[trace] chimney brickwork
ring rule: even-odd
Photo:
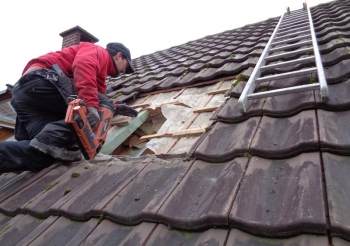
[[[77,45],[80,43],[81,38],[81,34],[78,32],[74,32],[76,33],[72,33],[69,35],[64,37],[62,43],[62,49],[70,46]]]
[[[78,26],[74,27],[61,33],[60,34],[61,37],[63,37],[62,45],[62,49],[70,46],[77,45],[81,42],[88,42],[95,43],[99,41],[98,39],[88,32],[82,28]]]

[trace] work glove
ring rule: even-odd
[[[100,120],[100,119],[97,108],[93,107],[89,106],[91,107],[88,106],[87,108],[88,112],[87,119],[90,125],[92,130],[94,130],[98,124]]]
[[[129,105],[121,104],[115,104],[115,109],[116,107],[115,114],[116,114],[132,117],[136,117],[138,114],[138,112],[134,109],[133,108],[128,106]]]

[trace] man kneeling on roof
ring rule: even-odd
[[[84,99],[88,112],[87,119],[92,129],[97,125],[100,119],[97,109],[101,104],[108,107],[117,114],[136,117],[138,112],[126,105],[115,104],[104,94],[107,88],[106,79],[107,75],[115,77],[123,73],[129,74],[134,72],[131,62],[130,50],[120,43],[109,43],[105,49],[92,43],[82,42],[78,45],[69,47],[57,52],[51,52],[30,61],[23,70],[22,76],[14,86],[11,104],[17,113],[15,132],[15,141],[0,142],[0,172],[5,172],[31,170],[40,170],[51,165],[57,160],[74,162],[82,159],[81,151],[73,151],[69,146],[76,146],[76,141],[70,129],[64,121],[68,103],[67,98],[72,95],[78,95],[79,99]],[[58,65],[64,74],[59,74],[51,69],[54,64]]]

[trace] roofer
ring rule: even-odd
[[[28,62],[23,71],[22,76],[14,86],[11,104],[17,113],[15,129],[15,138],[18,142],[12,141],[0,142],[0,172],[5,172],[31,170],[40,170],[53,164],[56,160],[69,161],[81,161],[81,152],[72,150],[69,146],[76,146],[76,142],[64,120],[68,103],[67,97],[75,95],[84,100],[88,111],[87,119],[93,129],[100,120],[97,110],[98,106],[102,104],[107,106],[120,115],[137,116],[137,111],[126,105],[116,105],[104,94],[107,88],[106,81],[107,75],[115,77],[122,73],[130,74],[134,72],[131,62],[130,50],[120,43],[109,43],[105,49],[92,43],[82,42],[78,45],[69,47],[57,52],[51,52]],[[61,68],[63,74],[57,73],[51,69],[55,63]]]

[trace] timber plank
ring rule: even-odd
[[[122,143],[139,127],[148,119],[149,115],[147,110],[139,113],[137,117],[132,120],[128,125],[122,127],[118,127],[116,126],[110,129],[111,133],[108,135],[105,143],[102,147],[101,151],[100,152],[104,154],[110,154]]]

